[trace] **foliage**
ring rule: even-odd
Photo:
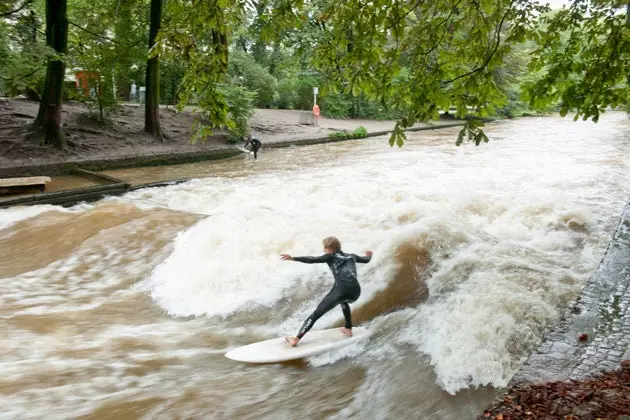
[[[345,131],[334,131],[328,134],[329,139],[356,139],[363,138],[367,137],[368,133],[367,128],[360,126],[351,132]]]
[[[278,94],[276,104],[278,108],[283,109],[291,109],[295,108],[297,101],[296,82],[296,78],[292,77],[288,77],[283,79],[278,82]]]
[[[179,110],[190,103],[195,103],[202,109],[205,120],[197,119],[195,140],[204,138],[216,128],[227,128],[234,136],[238,136],[245,130],[241,121],[237,121],[241,115],[251,114],[251,103],[256,97],[244,87],[230,86],[226,83],[229,51],[227,40],[232,28],[240,25],[244,17],[246,2],[221,0],[191,3],[185,0],[173,0],[168,2],[166,12],[170,17],[164,24],[155,48],[154,55],[159,53],[185,62],[187,69],[182,81],[178,105]],[[234,92],[239,92],[244,97],[240,98]],[[250,111],[246,110],[249,103]]]
[[[228,117],[234,122],[234,126],[228,126],[230,129],[230,140],[234,142],[241,142],[244,136],[249,134],[249,128],[248,121],[253,114],[253,104],[256,99],[256,93],[248,90],[242,87],[224,84],[220,86],[219,92],[225,97],[228,109]]]
[[[559,101],[561,116],[573,111],[575,120],[581,117],[585,120],[589,118],[596,122],[606,107],[614,108],[628,104],[630,93],[630,74],[628,67],[630,60],[630,4],[626,4],[625,15],[620,1],[580,0],[573,2],[569,8],[544,16],[540,27],[531,33],[531,38],[539,45],[529,66],[529,71],[541,73],[537,80],[526,84],[525,88],[530,106],[539,109]]]
[[[328,137],[331,139],[344,139],[349,138],[348,135],[349,133],[345,131],[334,131],[330,133],[329,133]]]
[[[352,98],[342,94],[329,94],[327,95],[322,95],[320,103],[321,110],[323,115],[330,118],[343,119],[350,117],[352,110]]]
[[[295,109],[307,110],[311,110],[313,106],[313,87],[320,86],[320,79],[316,73],[298,73],[296,76],[296,85],[295,83],[296,98]]]
[[[257,93],[255,106],[261,108],[271,108],[275,103],[276,97],[277,83],[276,79],[261,64],[257,63],[253,57],[241,51],[233,51],[229,59],[228,71],[232,84],[243,86],[249,90]]]
[[[376,101],[366,100],[363,94],[358,97],[340,93],[335,94],[324,94],[321,98],[321,111],[324,116],[337,119],[354,118],[381,120],[386,120],[401,118],[401,113],[390,107]]]
[[[8,36],[7,25],[3,22],[0,21],[0,62],[6,63],[12,55],[11,51],[8,47]],[[4,66],[0,68],[0,95],[4,95],[4,83],[6,76],[4,73],[8,68]]]
[[[361,126],[357,128],[352,132],[352,137],[355,138],[363,138],[367,137],[368,132],[366,128],[363,126]]]
[[[119,88],[123,88],[126,93],[131,82],[135,67],[144,67],[147,51],[147,20],[133,19],[134,15],[145,16],[147,7],[143,0],[132,0],[121,2],[114,0],[69,0],[69,54],[72,70],[90,73],[95,76],[89,78],[89,93],[86,97],[81,93],[80,100],[88,104],[90,112],[97,112],[102,121],[117,109]]]
[[[506,98],[496,104],[496,115],[511,118],[520,116],[529,111],[528,103],[522,99],[522,91],[520,84],[524,79],[528,77],[527,68],[528,58],[535,46],[528,44],[515,45],[506,56],[502,64],[495,69],[493,75],[493,81]]]
[[[477,147],[482,141],[487,143],[489,140],[485,133],[481,129],[483,126],[483,122],[475,119],[470,119],[466,121],[466,122],[460,131],[456,143],[457,146],[461,145],[464,141],[467,136],[467,142],[473,142]]]
[[[318,100],[323,116],[337,118],[397,119],[389,143],[403,145],[406,129],[417,122],[438,118],[441,110],[455,109],[455,117],[467,120],[458,142],[486,142],[481,118],[488,115],[518,116],[528,112],[558,109],[563,116],[572,111],[576,117],[597,119],[607,106],[630,110],[628,65],[630,58],[630,5],[613,0],[573,0],[569,8],[552,13],[535,2],[523,0],[370,1],[288,0],[169,0],[164,3],[162,30],[150,54],[161,56],[161,102],[183,106],[194,103],[202,108],[194,139],[202,138],[216,128],[229,129],[235,138],[247,132],[247,121],[253,106],[312,110],[314,86],[321,88]],[[43,30],[45,0],[18,0],[14,2],[0,2],[0,87],[8,96],[26,93],[35,98],[42,89],[48,59],[65,61],[69,75],[80,70],[98,73],[93,85],[102,95],[82,98],[104,119],[115,107],[119,99],[128,95],[131,81],[143,86],[147,59],[149,0],[68,0],[69,46],[67,55],[58,55],[45,46]]]
[[[179,102],[179,93],[184,75],[186,71],[186,66],[181,62],[176,60],[161,58],[160,63],[161,76],[160,79],[160,101],[162,104],[175,105]]]
[[[507,101],[504,105],[497,108],[497,115],[509,118],[514,118],[519,117],[525,115],[529,112],[529,108],[528,104],[521,99],[522,94],[520,89],[517,85],[516,87],[509,87],[505,93],[506,95]]]
[[[11,15],[12,19],[11,24],[5,21],[0,21],[0,82],[4,87],[5,94],[9,96],[24,94],[34,99],[38,99],[43,87],[46,70],[45,66],[48,59],[56,57],[54,51],[46,47],[43,36],[42,19],[38,16],[43,16],[43,9],[27,2],[23,2],[21,6],[17,6],[10,10],[19,10]]]
[[[504,102],[506,97],[493,80],[494,71],[499,68],[515,43],[523,42],[532,22],[544,8],[533,2],[521,1],[467,0],[439,2],[409,2],[348,0],[344,2],[320,1],[315,8],[309,10],[307,6],[274,10],[267,22],[272,27],[280,25],[279,34],[289,26],[288,22],[304,27],[310,19],[323,23],[317,35],[312,62],[332,93],[337,91],[356,97],[363,93],[367,99],[386,104],[396,104],[396,109],[402,113],[392,137],[392,143],[404,141],[404,129],[419,121],[438,118],[440,109],[456,108],[456,116],[461,118],[468,114],[468,107],[472,107],[474,113],[482,117],[494,111],[494,104]],[[397,82],[405,71],[407,83]]]

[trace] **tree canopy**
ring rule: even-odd
[[[194,138],[202,138],[217,128],[227,128],[238,138],[249,131],[247,122],[253,107],[311,109],[313,87],[320,87],[322,113],[332,117],[392,118],[397,121],[389,143],[403,145],[405,129],[417,122],[437,118],[444,111],[467,121],[456,142],[471,141],[477,144],[489,140],[482,130],[484,117],[496,115],[516,116],[523,112],[556,109],[562,114],[595,121],[607,107],[628,109],[630,102],[630,3],[618,0],[572,0],[560,11],[529,0],[296,0],[161,0],[159,34],[150,40],[151,4],[158,0],[67,0],[68,48],[62,55],[46,45],[46,4],[53,0],[0,1],[0,89],[4,95],[28,94],[31,98],[43,94],[47,62],[62,60],[69,72],[83,71],[94,75],[99,95],[86,96],[78,92],[75,98],[97,105],[102,119],[122,100],[129,100],[132,83],[143,85],[147,68],[154,68],[158,85],[149,91],[162,103],[198,106],[203,112]]]

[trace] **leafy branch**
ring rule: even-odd
[[[68,19],[68,24],[69,24],[94,36],[99,38],[104,39],[118,45],[122,45],[117,41],[113,39],[103,35],[98,34],[87,29],[69,20]]]
[[[496,53],[500,45],[501,41],[501,32],[504,23],[507,17],[512,11],[512,7],[513,1],[512,1],[509,8],[503,16],[497,28],[496,33],[496,41],[494,47],[490,53],[486,58],[482,65],[464,74],[458,76],[446,81],[442,81],[443,85],[446,85],[463,78],[467,77],[484,69],[488,66],[491,60]]]
[[[0,18],[12,15],[13,14],[17,13],[25,8],[30,5],[33,1],[34,0],[25,0],[25,1],[22,5],[15,9],[7,12],[0,13]]]

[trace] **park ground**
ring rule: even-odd
[[[226,131],[217,130],[203,141],[191,142],[194,119],[194,108],[187,108],[181,112],[165,107],[160,110],[160,124],[165,137],[165,141],[159,141],[143,131],[144,123],[144,107],[137,104],[124,104],[112,115],[109,123],[98,122],[96,111],[91,112],[84,104],[66,103],[62,109],[62,128],[68,143],[66,150],[40,146],[35,140],[28,137],[28,128],[38,112],[38,103],[22,99],[0,99],[0,168],[5,168],[93,160],[112,159],[161,154],[193,153],[227,148],[231,147]],[[252,133],[262,141],[263,145],[278,142],[325,138],[333,131],[351,131],[361,126],[365,127],[369,133],[390,131],[394,126],[395,121],[361,120],[344,120],[320,118],[317,125],[299,123],[302,118],[310,116],[310,111],[258,109],[250,121]],[[429,124],[415,124],[419,127],[450,122],[436,121]]]

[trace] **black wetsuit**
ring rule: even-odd
[[[356,263],[368,263],[372,257],[344,253],[339,251],[329,254],[325,254],[319,257],[293,257],[294,261],[312,264],[313,263],[327,263],[333,274],[335,282],[333,287],[320,303],[315,310],[306,320],[297,334],[297,338],[302,338],[311,328],[318,319],[337,305],[341,305],[345,321],[345,327],[349,329],[352,328],[351,315],[349,304],[354,302],[360,297],[361,289],[357,277]]]
[[[261,142],[257,139],[253,137],[251,137],[245,142],[244,146],[247,146],[247,144],[251,144],[251,149],[254,153],[254,158],[257,158],[257,152],[260,148],[261,146]]]

